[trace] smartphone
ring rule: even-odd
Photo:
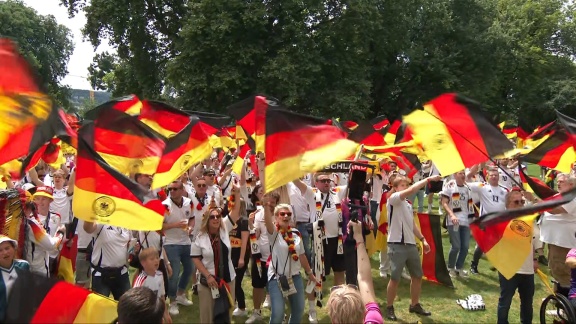
[[[217,299],[220,298],[219,289],[217,288],[211,287],[211,291],[213,299]]]

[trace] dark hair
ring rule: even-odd
[[[129,290],[121,296],[117,304],[118,320],[118,324],[133,323],[162,323],[165,309],[165,303],[150,289],[146,287],[137,287]]]
[[[250,198],[250,200],[253,206],[256,206],[256,204],[259,200],[258,196],[257,198],[257,193],[260,188],[262,188],[262,185],[258,184],[253,189]]]

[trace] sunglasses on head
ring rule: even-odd
[[[347,284],[343,285],[338,285],[331,287],[330,292],[332,292],[341,288],[347,287],[352,288],[356,290],[359,290],[358,286],[351,284]]]
[[[279,216],[284,217],[288,216],[289,217],[293,216],[292,215],[292,212],[279,212]]]
[[[197,184],[196,186],[200,188],[207,187],[207,185],[205,184]]]
[[[320,179],[316,181],[319,181],[317,182],[324,183],[330,183],[331,181],[331,179]]]

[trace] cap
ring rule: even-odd
[[[15,248],[17,247],[18,243],[17,241],[12,239],[7,236],[3,235],[0,235],[0,244],[6,242],[11,242]]]
[[[37,197],[38,196],[43,196],[48,198],[53,199],[53,187],[43,186],[41,187],[37,187],[36,191],[33,196],[33,198]]]
[[[26,183],[22,185],[22,189],[26,191],[30,191],[30,189],[35,188],[34,184],[30,183]]]

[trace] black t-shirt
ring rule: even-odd
[[[237,227],[233,229],[229,232],[230,241],[231,245],[231,255],[232,261],[235,267],[237,267],[241,251],[241,233],[244,231],[248,232],[248,220],[242,217],[237,223]],[[245,266],[249,260],[249,255],[248,246],[245,255]]]

